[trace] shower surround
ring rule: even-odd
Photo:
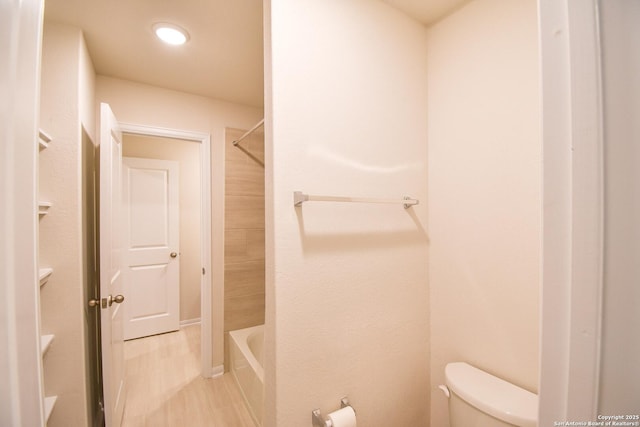
[[[228,332],[253,326],[264,324],[265,296],[264,189],[264,134],[259,130],[252,133],[235,146],[231,143],[244,134],[244,130],[227,128],[225,134],[225,236],[224,289],[225,370],[229,371],[229,339]]]

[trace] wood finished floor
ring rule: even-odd
[[[216,379],[203,379],[200,374],[200,325],[190,325],[176,332],[153,336],[125,342],[125,365],[128,390],[122,427],[255,427],[232,374],[228,373]]]

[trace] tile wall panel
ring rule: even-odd
[[[264,218],[264,134],[258,130],[246,138],[237,146],[233,146],[232,142],[244,134],[243,130],[227,129],[226,135],[225,174],[225,285],[224,310],[225,352],[225,369],[229,369],[228,344],[228,331],[264,324],[265,291]]]

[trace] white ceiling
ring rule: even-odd
[[[257,107],[263,107],[263,49],[262,0],[46,0],[45,19],[82,28],[97,74],[125,79]],[[469,0],[381,0],[403,11],[427,26]],[[158,41],[152,31],[152,25],[157,22],[169,22],[187,29],[190,34],[190,41],[182,47],[167,46]]]

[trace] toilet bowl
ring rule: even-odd
[[[449,393],[449,405],[450,427],[502,427],[506,426],[537,427],[537,417],[538,399],[537,395],[514,385],[463,362],[448,363],[445,368],[446,388]]]

